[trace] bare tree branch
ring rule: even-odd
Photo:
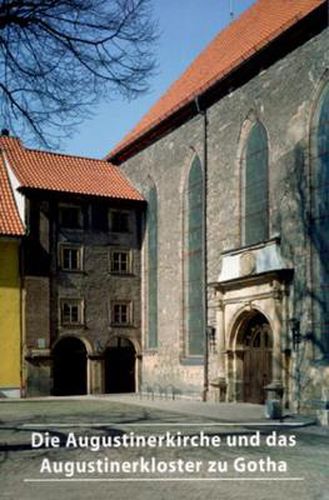
[[[156,68],[152,49],[157,36],[157,27],[152,17],[150,0],[0,0],[0,94],[1,126],[9,127],[16,135],[23,135],[25,140],[31,139],[48,147],[56,144],[56,139],[71,132],[101,99],[107,99],[119,94],[130,99],[148,90],[148,80]]]

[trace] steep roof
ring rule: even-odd
[[[103,160],[93,159],[54,153],[25,148],[19,139],[5,136],[1,136],[0,141],[0,148],[19,182],[21,187],[98,196],[129,200],[143,200],[141,194],[137,191],[123,174],[119,168]]]
[[[161,123],[193,100],[228,75],[244,61],[248,59],[321,5],[325,4],[327,0],[257,0],[249,9],[222,31],[218,35],[194,61],[182,75],[156,103],[135,127],[108,155],[108,159],[113,159],[124,151],[140,141]]]
[[[9,180],[8,175],[3,158],[0,155],[0,236],[22,236],[24,233],[24,229],[15,201]]]

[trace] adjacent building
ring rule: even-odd
[[[0,339],[1,345],[0,368],[0,397],[21,397],[23,388],[22,377],[22,353],[21,349],[23,332],[22,295],[20,269],[20,257],[21,243],[24,232],[24,228],[18,207],[15,202],[4,160],[0,156]]]
[[[1,158],[6,167],[6,174],[11,180],[12,192],[16,198],[26,229],[21,249],[21,272],[19,278],[17,242],[0,243],[9,246],[1,255],[7,262],[2,279],[11,280],[13,286],[7,301],[8,314],[1,325],[4,346],[8,345],[8,368],[0,368],[8,370],[8,383],[20,386],[19,373],[22,368],[22,386],[27,396],[44,395],[61,395],[134,391],[138,389],[141,351],[140,286],[141,248],[145,202],[140,194],[117,168],[106,162],[28,149],[16,138],[2,136],[0,140]],[[23,316],[24,335],[20,344],[19,326]],[[9,377],[14,370],[13,381]],[[23,361],[19,365],[20,353]]]

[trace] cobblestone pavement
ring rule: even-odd
[[[300,428],[292,419],[281,424],[262,422],[260,408],[227,407],[220,417],[208,407],[201,410],[193,403],[149,403],[120,398],[48,399],[37,401],[0,402],[0,499],[42,500],[103,499],[123,500],[127,498],[153,500],[235,499],[272,500],[282,497],[293,500],[329,500],[328,486],[329,470],[329,436],[326,430],[311,426]],[[124,447],[124,438],[132,433],[139,438],[149,439],[147,447]],[[97,447],[99,437],[105,437],[112,447]],[[37,438],[43,438],[43,446],[31,449],[32,434],[37,445]],[[249,426],[244,424],[253,411],[255,415],[254,424]],[[95,467],[95,471],[79,472],[78,467]],[[84,438],[79,449],[73,447],[74,440]],[[106,467],[120,467],[115,473],[104,471]],[[55,473],[54,467],[65,467],[65,473]],[[46,447],[46,438],[52,439],[53,447]],[[178,447],[178,440],[186,439],[184,446]],[[157,441],[158,447],[152,447],[152,439]],[[197,446],[202,436],[204,447]],[[233,446],[235,440],[240,440],[240,446]],[[68,447],[70,435],[73,439]],[[83,448],[86,444],[90,445],[88,449]],[[169,431],[169,441],[165,440]],[[242,468],[251,468],[254,472]]]

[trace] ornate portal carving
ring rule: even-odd
[[[249,252],[242,254],[240,258],[240,273],[242,276],[246,276],[251,274],[255,271],[256,267],[256,262],[254,254],[250,252]]]

